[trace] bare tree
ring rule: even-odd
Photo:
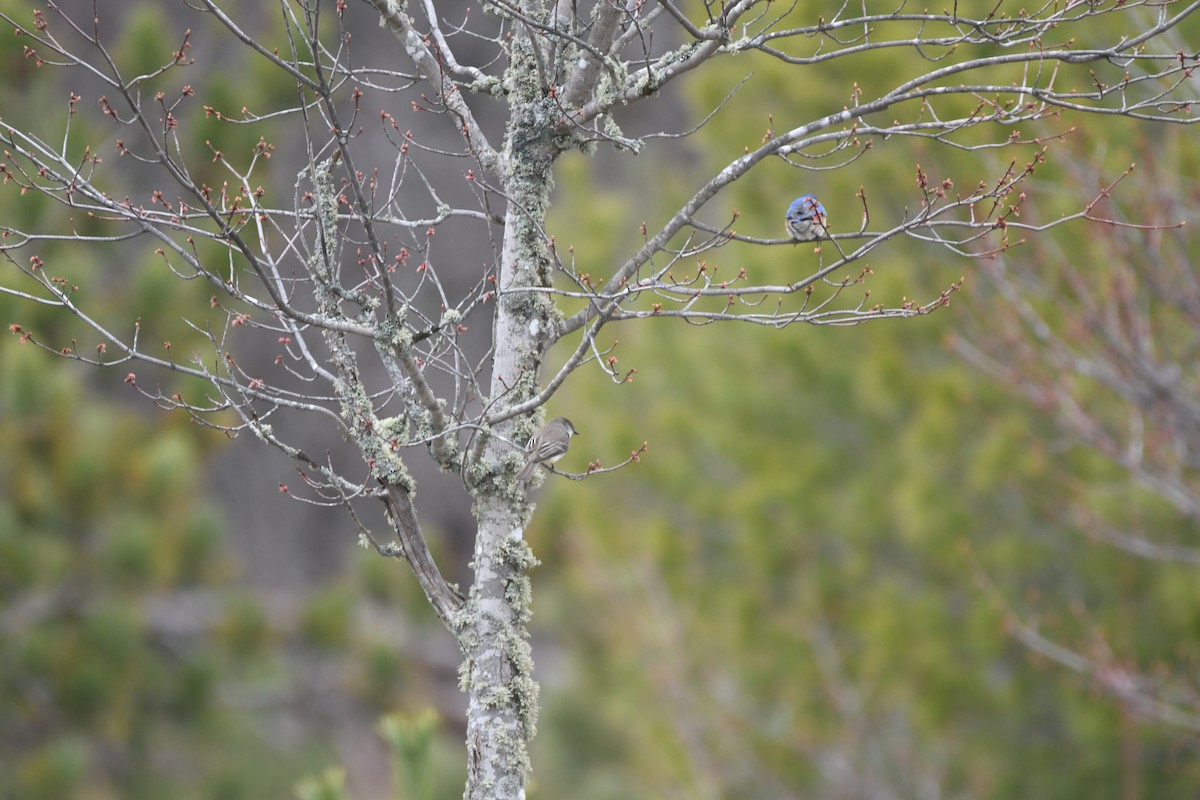
[[[1033,8],[996,3],[984,14],[895,10],[876,14],[844,4],[821,14],[802,6],[747,0],[688,8],[672,2],[484,2],[463,8],[424,2],[281,0],[269,44],[252,33],[247,11],[197,0],[170,5],[215,23],[295,83],[295,102],[278,108],[233,110],[205,106],[185,77],[194,70],[191,28],[182,23],[160,68],[136,75],[112,56],[110,9],[71,14],[52,2],[25,20],[5,17],[40,70],[68,69],[80,88],[66,99],[59,130],[47,135],[43,109],[0,108],[4,182],[67,208],[69,222],[3,228],[1,291],[72,314],[95,341],[54,342],[14,321],[13,334],[69,359],[126,371],[126,380],[156,402],[235,433],[248,431],[298,464],[308,500],[344,505],[355,520],[354,500],[373,497],[385,503],[395,542],[360,526],[361,536],[383,555],[404,558],[463,653],[462,684],[468,696],[468,798],[523,797],[538,706],[528,637],[531,553],[522,534],[534,507],[515,475],[545,405],[573,372],[587,365],[626,380],[601,333],[610,323],[658,317],[783,328],[797,323],[841,325],[921,315],[947,304],[958,283],[926,301],[877,306],[864,291],[867,255],[902,234],[966,255],[1006,249],[1012,231],[1039,227],[1021,216],[1026,182],[1045,160],[1043,141],[1022,136],[1020,125],[1082,113],[1194,123],[1192,74],[1198,59],[1171,38],[1200,2],[1049,2]],[[609,146],[632,154],[691,132],[671,129],[639,137],[622,132],[622,114],[697,68],[737,67],[736,54],[807,79],[833,63],[888,49],[908,51],[916,68],[877,96],[847,85],[850,105],[804,120],[787,106],[757,149],[732,154],[724,168],[696,178],[687,202],[646,222],[643,241],[618,264],[586,265],[558,247],[546,223],[556,160],[565,152]],[[699,258],[733,241],[755,246],[792,245],[793,239],[747,237],[712,210],[722,190],[776,158],[801,171],[845,166],[892,137],[917,137],[952,148],[1020,152],[987,179],[961,189],[916,167],[916,193],[908,210],[875,215],[863,190],[859,226],[815,216],[821,239],[811,271],[791,283],[757,283],[748,271]],[[38,252],[63,239],[91,249],[133,243],[156,249],[165,270],[211,286],[212,303],[186,322],[207,345],[185,355],[139,337],[140,325],[90,309],[69,263],[46,263]],[[464,594],[444,580],[421,532],[407,460],[420,451],[463,481],[478,521],[471,586]],[[336,429],[357,448],[358,464],[311,456],[274,422],[289,414]],[[226,152],[191,137],[200,113],[233,126],[264,126],[253,152]],[[147,368],[204,379],[211,393],[202,399],[152,388]],[[389,47],[362,48],[347,26],[368,14],[395,37]],[[447,237],[469,237],[478,266],[442,254]],[[257,337],[274,345],[275,363],[255,363],[251,344]],[[456,164],[456,185],[438,183],[432,164]],[[102,117],[80,134],[76,115],[95,108]],[[266,139],[278,119],[287,122],[286,146]],[[437,115],[431,134],[417,136],[411,120]],[[483,324],[492,334],[475,347],[465,333]],[[557,342],[570,343],[564,360],[544,363]],[[143,192],[131,178],[147,173],[158,183]],[[484,109],[498,107],[504,123],[490,126]]]

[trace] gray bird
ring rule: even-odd
[[[552,464],[558,461],[567,451],[572,436],[579,433],[566,417],[559,417],[549,421],[534,433],[527,446],[527,461],[516,480],[523,482],[530,480],[537,465],[541,463]]]

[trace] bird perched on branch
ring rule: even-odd
[[[805,194],[793,201],[788,208],[785,218],[786,231],[793,240],[797,242],[813,241],[828,235],[826,210],[813,194]]]
[[[527,445],[527,461],[517,478],[521,483],[530,480],[537,465],[542,463],[552,464],[558,461],[567,451],[572,436],[579,433],[566,417],[558,417],[548,422],[535,432]]]

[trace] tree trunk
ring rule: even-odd
[[[477,534],[473,563],[475,578],[458,639],[465,655],[463,681],[468,697],[468,776],[465,800],[517,800],[524,797],[524,783],[530,767],[528,748],[536,728],[538,692],[526,626],[530,616],[531,590],[527,571],[537,563],[523,536],[531,510],[523,487],[513,479],[519,462],[511,442],[525,442],[536,421],[527,415],[499,423],[495,431],[505,438],[487,437],[473,480]],[[521,290],[525,287],[548,288],[551,278],[551,259],[544,233],[554,157],[560,152],[548,122],[539,115],[542,98],[531,50],[524,36],[513,35],[509,78],[511,116],[506,137],[501,178],[508,198],[502,253],[498,266],[491,398],[497,409],[513,406],[536,393],[539,364],[559,318],[546,292]]]
[[[465,655],[465,688],[469,697],[467,736],[468,764],[466,800],[516,800],[524,797],[524,782],[530,766],[528,748],[536,727],[538,688],[532,677],[533,664],[526,626],[530,612],[530,581],[525,572],[537,563],[524,540],[520,513],[502,498],[488,498],[477,505],[479,525],[475,551],[475,582],[468,605],[469,627],[459,634]]]

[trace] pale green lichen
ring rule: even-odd
[[[512,775],[502,777],[497,784],[497,796],[504,797],[524,797],[523,786],[523,781],[517,777]]]
[[[525,742],[531,742],[536,734],[538,707],[540,695],[540,687],[530,676],[523,675],[513,679],[513,689],[518,709],[518,720],[520,724]]]
[[[502,296],[500,302],[505,310],[511,315],[520,319],[528,319],[544,316],[552,305],[548,298],[544,297],[545,292],[522,291],[508,293]]]
[[[379,420],[379,427],[380,435],[389,441],[396,440],[405,441],[407,437],[407,432],[409,424],[408,415],[402,415],[384,418]]]
[[[337,217],[337,200],[338,194],[333,185],[333,161],[331,157],[323,161],[311,170],[315,201],[315,211],[319,227],[315,240],[314,254],[310,261],[310,268],[319,285],[331,286],[335,281],[336,244],[338,240]],[[323,310],[328,311],[329,298],[322,302]]]
[[[504,84],[500,79],[494,76],[487,76],[469,84],[467,88],[471,91],[478,92],[490,95],[494,97],[503,97],[505,93]]]
[[[492,473],[488,465],[484,462],[480,460],[473,460],[468,465],[465,471],[465,481],[468,486],[479,486],[489,479]]]
[[[511,755],[510,763],[516,768],[512,771],[517,776],[527,774],[530,768],[530,761],[526,747],[527,739],[523,740],[514,737],[507,731],[501,730],[494,733],[493,740],[499,749],[507,750]],[[506,780],[515,780],[515,778],[509,778]],[[507,779],[501,777],[502,781]]]
[[[437,432],[430,413],[428,409],[422,406],[414,406],[412,410],[411,421],[414,438],[418,440],[427,440],[433,438]]]
[[[499,545],[497,549],[498,559],[520,574],[539,566],[540,562],[534,555],[528,545],[522,538],[506,537]]]
[[[605,69],[600,72],[595,94],[597,104],[604,108],[608,108],[623,101],[624,89],[628,79],[628,69],[624,62],[608,59]]]
[[[602,121],[604,132],[613,138],[632,142],[629,146],[634,153],[639,152],[641,141],[626,140],[624,132],[613,117],[610,115],[604,117]]]
[[[498,684],[493,684],[483,688],[477,688],[476,695],[485,708],[500,709],[507,707],[510,695],[508,690],[505,686]]]
[[[530,580],[525,576],[510,578],[505,587],[505,598],[512,606],[518,622],[523,625],[528,623],[531,617],[532,590]]]
[[[410,349],[413,343],[413,334],[404,324],[403,308],[398,315],[389,317],[377,325],[373,335],[378,346],[386,352],[390,352],[398,354],[405,352]]]
[[[386,486],[399,486],[411,495],[415,495],[415,484],[402,459],[391,447],[387,440],[379,436],[369,436],[360,442],[360,448],[372,467],[373,475]]]

